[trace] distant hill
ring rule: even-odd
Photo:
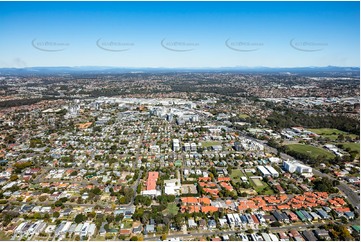
[[[210,68],[205,67],[203,68],[139,68],[117,67],[89,67],[85,66],[83,67],[36,67],[14,68],[0,68],[0,75],[47,75],[86,74],[111,74],[134,73],[160,73],[183,72],[218,72],[241,73],[249,74],[253,73],[274,74],[297,74],[313,76],[351,76],[358,77],[360,73],[360,67],[340,67],[336,66],[316,67],[292,67],[282,68],[260,67],[232,67]]]

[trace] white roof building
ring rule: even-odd
[[[80,223],[80,225],[79,223],[75,229],[74,233],[77,235],[80,235],[82,227],[83,227],[83,223]]]
[[[168,180],[164,180],[165,190],[165,194],[170,195],[179,195],[180,190],[181,186],[181,183],[179,179],[172,179]]]
[[[188,227],[197,227],[197,223],[195,222],[193,218],[192,218],[188,220]]]
[[[283,162],[283,168],[287,171],[291,173],[292,173],[296,172],[301,174],[302,175],[307,176],[311,176],[313,175],[312,170],[312,168],[308,166],[302,164],[296,161],[290,161],[288,160]]]
[[[265,167],[270,173],[272,177],[278,177],[279,175],[279,173],[271,166],[265,166]]]
[[[55,231],[56,225],[50,225],[48,226],[47,226],[44,232],[47,234],[50,234]]]
[[[81,237],[83,237],[87,236],[89,229],[90,225],[91,224],[87,222],[85,223],[84,224],[81,230]]]
[[[91,223],[89,227],[88,234],[90,237],[94,235],[95,233],[96,225],[92,223]]]
[[[66,223],[60,232],[60,234],[66,234],[68,231],[72,223],[73,222],[66,222]]]
[[[271,176],[271,173],[263,166],[257,166],[257,168],[261,173],[263,178],[264,177]]]

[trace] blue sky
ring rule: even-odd
[[[0,2],[0,67],[65,66],[108,66],[131,67],[210,67],[257,66],[280,67],[320,66],[334,65],[339,66],[359,66],[360,62],[359,2],[154,2]]]

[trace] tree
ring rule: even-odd
[[[78,197],[77,202],[79,204],[81,204],[83,201],[84,200],[80,197]]]
[[[35,214],[34,212],[33,218],[37,220],[41,219],[41,217],[42,217],[40,213],[36,212]]]
[[[175,216],[174,220],[177,227],[180,228],[182,227],[184,220],[184,219],[181,213],[179,213]]]
[[[41,202],[42,202],[46,201],[47,197],[45,196],[41,196],[37,199]]]
[[[129,203],[133,197],[134,196],[134,192],[132,188],[130,187],[125,187],[123,191],[125,200],[125,203]]]
[[[96,215],[96,213],[94,211],[87,214],[88,219],[91,219],[95,217]]]
[[[326,177],[322,177],[320,180],[320,178],[313,181],[314,185],[313,187],[315,191],[325,192],[334,193],[338,192],[338,189],[334,187],[332,180]],[[336,182],[335,184],[337,184]]]
[[[149,197],[140,195],[137,195],[134,200],[134,204],[137,205],[141,204],[146,206],[150,206],[152,201],[153,200]]]
[[[147,211],[145,214],[144,212],[141,218],[141,222],[144,224],[148,223],[148,222],[150,218],[149,214]]]
[[[18,175],[14,174],[13,173],[10,177],[10,181],[14,181],[18,180]]]
[[[78,174],[78,172],[77,171],[73,171],[70,175],[71,176],[77,176]]]
[[[102,191],[101,192],[100,188],[96,187],[92,190],[92,194],[93,193],[96,195],[101,195]]]
[[[76,215],[75,220],[74,218],[75,223],[79,224],[80,223],[86,220],[86,219],[85,215],[81,214],[77,214],[79,215]]]
[[[106,219],[108,223],[109,223],[113,222],[115,218],[113,218],[115,217],[111,214],[107,216]]]
[[[280,222],[276,221],[274,222],[273,222],[270,224],[272,228],[273,227],[280,227],[282,224]]]
[[[50,216],[48,213],[45,213],[43,218],[45,219],[43,220],[49,220]]]
[[[56,211],[54,213],[53,211],[53,216],[54,218],[58,218],[60,215],[60,213]]]
[[[137,193],[140,194],[141,193],[142,185],[140,184],[138,184],[137,189]]]
[[[57,207],[61,207],[63,204],[64,203],[60,200],[57,201],[53,204]]]
[[[117,214],[115,218],[116,223],[117,222],[120,222],[122,219],[123,221],[124,215],[122,214]]]

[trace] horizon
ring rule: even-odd
[[[315,68],[315,69],[324,68],[360,68],[360,66],[336,66],[332,65],[322,66],[291,66],[287,67],[283,66],[278,67],[264,66],[229,66],[209,67],[205,66],[195,67],[160,67],[152,67],[146,66],[142,67],[126,66],[89,66],[85,65],[81,66],[69,66],[65,65],[63,66],[39,66],[17,67],[0,67],[0,69],[20,69],[43,68],[75,68],[73,69],[80,68],[95,68],[102,69],[107,68],[107,69],[111,68],[118,69],[222,69],[226,68],[237,69],[237,68],[244,69],[259,69],[263,68],[270,69],[297,69],[306,68],[310,69]]]
[[[0,2],[0,28],[4,36],[0,39],[0,68],[79,67],[144,68],[175,68],[179,69],[230,68],[294,68],[335,66],[340,67],[360,67],[360,49],[359,2],[354,2],[135,2]]]

